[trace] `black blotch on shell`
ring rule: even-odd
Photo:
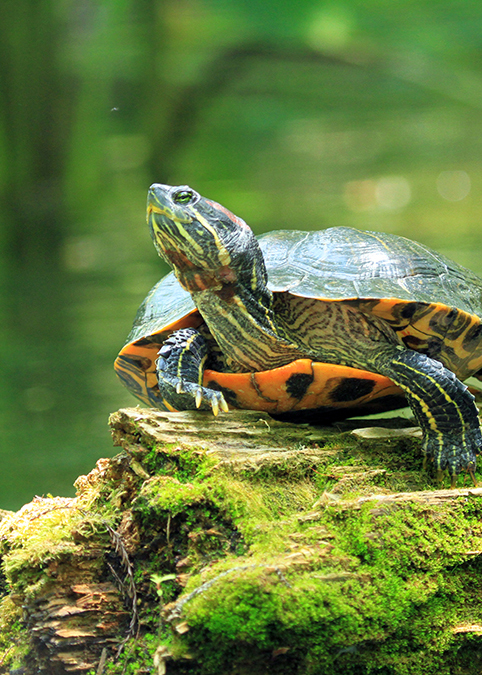
[[[286,382],[286,390],[289,395],[294,398],[298,399],[302,399],[311,383],[313,382],[313,375],[306,373],[296,373],[291,375]]]
[[[410,335],[402,337],[402,341],[406,347],[411,349],[418,350],[422,345],[426,344],[426,340],[422,340],[422,339],[415,336]]]
[[[435,333],[440,332],[440,330],[444,328],[445,330],[451,326],[453,322],[457,315],[458,311],[454,308],[449,311],[445,309],[441,309],[433,313],[430,319],[429,323],[429,327],[431,331]]]
[[[133,354],[126,355],[124,354],[118,357],[118,361],[122,362],[123,364],[127,364],[131,366],[136,370],[142,370],[146,372],[151,368],[152,364],[152,360],[147,357],[142,356]]]
[[[480,338],[482,331],[482,323],[479,323],[470,328],[465,335],[463,341],[463,348],[469,351],[473,348],[473,341],[477,342]]]
[[[400,314],[402,318],[408,319],[412,317],[417,309],[419,303],[414,302],[410,302],[406,304],[405,304],[401,310]]]
[[[344,378],[341,383],[334,388],[330,395],[330,399],[334,402],[344,402],[356,400],[371,393],[375,386],[375,381],[370,379],[352,378]]]

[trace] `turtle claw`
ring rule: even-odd
[[[464,479],[468,472],[474,485],[477,485],[475,476],[476,462],[476,457],[480,452],[482,441],[479,429],[466,429],[464,442],[461,442],[460,435],[444,433],[442,441],[436,436],[427,435],[423,449],[424,454],[434,463],[436,471],[436,480],[441,489],[445,473],[450,476],[450,489],[456,489],[459,474],[464,473]]]
[[[469,474],[474,486],[474,487],[478,487],[477,482],[475,475],[474,469],[468,467],[467,472]],[[451,476],[451,484],[450,488],[454,489],[456,488],[457,480],[457,475],[455,474]],[[466,473],[464,473],[464,477],[463,482],[465,487],[465,483]]]
[[[160,394],[165,401],[176,410],[193,410],[197,409],[206,410],[212,410],[213,416],[217,416],[220,410],[228,412],[229,408],[222,392],[214,390],[193,382],[186,381],[179,377],[166,375],[163,373],[158,373],[158,381]]]
[[[473,483],[474,487],[478,487],[474,469],[468,467],[467,471]],[[436,479],[438,484],[442,485],[444,477],[444,471],[440,469],[436,471]],[[451,474],[450,477],[451,482],[450,485],[450,489],[456,489],[457,485],[458,474]],[[466,474],[464,471],[463,478],[463,483],[465,487]]]
[[[188,389],[184,393],[191,393],[194,397],[194,401],[196,409],[208,410],[211,409],[214,416],[218,415],[220,410],[228,412],[229,408],[222,392],[216,391],[204,387],[198,386],[195,392]]]
[[[218,416],[220,409],[224,412],[229,412],[229,408],[227,403],[222,392],[206,389],[203,391],[209,391],[211,394],[209,402],[214,416]]]

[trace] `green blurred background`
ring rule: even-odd
[[[109,412],[136,402],[116,380],[111,365],[131,326],[137,307],[149,289],[165,271],[152,246],[145,223],[145,194],[150,183],[188,184],[246,219],[257,233],[275,228],[315,229],[339,224],[388,231],[418,239],[482,274],[480,234],[482,219],[482,2],[471,0],[347,0],[343,2],[299,0],[2,0],[0,7],[0,417],[0,508],[17,508],[38,493],[73,494],[72,483],[79,474],[88,472],[99,457],[114,454],[106,422]]]

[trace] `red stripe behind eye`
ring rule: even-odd
[[[218,210],[222,211],[231,220],[236,224],[241,227],[248,227],[245,221],[235,215],[227,209],[221,205],[211,200],[206,199],[205,201],[213,207]]]

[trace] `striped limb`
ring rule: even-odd
[[[405,391],[408,402],[423,432],[424,437],[423,450],[427,457],[433,460],[439,481],[446,468],[451,476],[451,487],[455,486],[457,474],[462,470],[468,470],[475,484],[476,455],[482,451],[482,438],[478,413],[473,397],[464,384],[457,379],[454,373],[445,368],[441,363],[415,351],[387,345],[381,347],[369,365],[374,366],[377,372],[388,377]]]
[[[170,410],[192,410],[197,408],[205,410],[211,409],[216,416],[220,409],[228,412],[228,407],[222,393],[202,386],[204,368],[208,353],[207,347],[204,339],[198,331],[190,328],[174,331],[159,350],[156,368],[160,394],[166,407]]]

